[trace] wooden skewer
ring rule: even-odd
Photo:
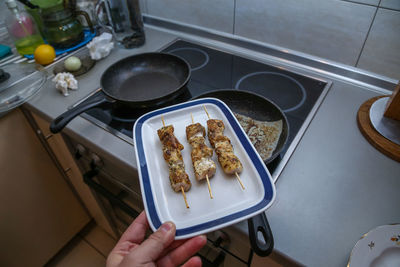
[[[183,195],[186,206],[186,208],[190,208],[189,207],[186,196],[183,186],[179,187],[181,188],[182,195]],[[162,121],[163,127],[165,127],[165,123],[163,115],[161,115],[161,119]]]
[[[245,189],[245,188],[238,173],[236,172],[235,171],[235,175],[241,186],[244,191]],[[208,119],[211,119],[209,114],[204,104],[203,107],[208,117]]]
[[[203,107],[208,117],[208,119],[212,119],[211,118],[204,104]]]
[[[182,186],[181,187],[181,191],[184,198],[185,204],[186,204],[186,208],[190,209],[189,208],[189,207],[186,196],[185,192]]]
[[[163,127],[165,127],[165,123],[163,115],[161,115],[161,119],[162,121]]]
[[[210,196],[211,199],[213,199],[212,191],[211,188],[208,175],[206,173],[206,179],[207,183]]]
[[[236,172],[235,171],[235,176],[236,176],[243,190],[245,190],[245,188],[238,173]]]
[[[211,200],[212,199],[213,199],[212,191],[211,188],[208,175],[206,175],[206,178],[209,192]],[[191,112],[191,116],[192,124],[194,124],[194,119],[192,114]]]

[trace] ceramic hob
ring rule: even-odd
[[[207,92],[222,89],[231,89],[249,91],[265,97],[279,106],[283,111],[288,119],[290,131],[288,140],[285,149],[273,164],[278,165],[282,158],[287,158],[294,149],[330,87],[330,82],[292,72],[282,67],[273,66],[206,46],[182,40],[176,40],[159,51],[176,55],[186,60],[191,67],[191,78],[182,94],[169,103],[153,108],[130,110],[122,116],[117,114],[109,107],[95,108],[85,112],[82,116],[132,144],[132,128],[137,118],[154,109],[187,101]],[[97,90],[79,103],[89,99],[100,90]]]

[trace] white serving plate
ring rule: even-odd
[[[363,267],[368,266],[375,267],[385,267],[400,266],[400,224],[396,224],[392,225],[385,225],[377,227],[366,234],[356,243],[351,253],[348,266],[351,267]]]
[[[140,117],[136,122],[133,129],[134,142],[142,194],[145,210],[151,227],[154,232],[163,222],[172,221],[176,224],[176,239],[181,239],[212,231],[242,221],[266,210],[273,203],[275,196],[275,188],[270,174],[265,165],[229,108],[226,104],[216,98],[205,98],[175,105],[150,112]],[[206,181],[198,182],[195,177],[190,156],[191,147],[186,138],[185,128],[192,123],[191,118],[192,113],[195,122],[200,122],[205,128],[208,118],[202,106],[207,108],[211,118],[220,119],[225,123],[225,130],[224,134],[230,138],[236,154],[243,164],[243,171],[240,176],[246,190],[242,189],[235,176],[226,175],[220,167],[214,152],[213,159],[217,165],[216,175],[210,179],[211,186],[214,199],[210,199]],[[162,145],[156,131],[163,126],[161,116],[164,116],[165,124],[174,126],[175,135],[184,146],[182,153],[186,171],[192,183],[192,187],[186,194],[190,209],[186,208],[182,194],[174,192],[170,186],[168,166],[163,158]],[[210,146],[207,136],[206,143]]]

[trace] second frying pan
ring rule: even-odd
[[[214,97],[219,99],[226,103],[232,111],[249,117],[256,120],[265,121],[273,121],[282,120],[283,124],[282,132],[277,145],[271,157],[264,161],[265,164],[269,163],[279,155],[286,144],[289,133],[289,125],[286,117],[281,109],[275,104],[266,98],[250,92],[230,89],[226,90],[220,90],[210,91],[194,98]],[[273,235],[266,216],[264,212],[248,219],[248,228],[250,243],[253,251],[259,256],[266,257],[272,252],[274,246]],[[259,234],[261,234],[263,241],[258,238]]]
[[[226,103],[232,111],[259,121],[275,121],[282,120],[282,131],[277,145],[271,156],[263,162],[267,164],[271,162],[279,155],[286,144],[289,133],[289,125],[286,117],[282,110],[274,103],[262,96],[250,92],[232,89],[225,89],[223,90],[219,90],[211,91],[195,97],[195,98],[214,97],[219,99]]]
[[[179,57],[170,54],[162,53],[144,53],[125,58],[112,65],[102,74],[100,84],[102,89],[100,94],[78,105],[62,114],[53,121],[50,126],[50,130],[54,133],[60,132],[71,120],[86,110],[104,105],[113,105],[113,109],[122,110],[140,108],[155,107],[172,99],[181,93],[184,89],[190,77],[190,67],[188,63]]]

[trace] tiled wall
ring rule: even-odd
[[[400,79],[400,12],[387,9],[379,8],[370,31],[360,58],[358,62],[357,67],[379,73],[381,73],[393,78]],[[399,4],[400,0],[397,0]]]
[[[234,0],[200,0],[202,1],[194,0],[147,0],[147,10],[149,14],[156,16],[188,23],[225,32],[232,32],[233,28],[234,12],[233,14],[234,6]]]
[[[303,1],[293,0],[278,1],[272,0],[236,0],[237,5],[235,12],[235,34],[249,38],[318,56],[350,65],[355,65],[373,17],[374,12],[376,8],[369,6],[340,1],[302,0]]]
[[[400,79],[400,0],[279,0],[204,0],[200,1],[190,0],[141,0],[143,13],[150,15],[237,35],[309,54],[375,72],[396,79]]]

